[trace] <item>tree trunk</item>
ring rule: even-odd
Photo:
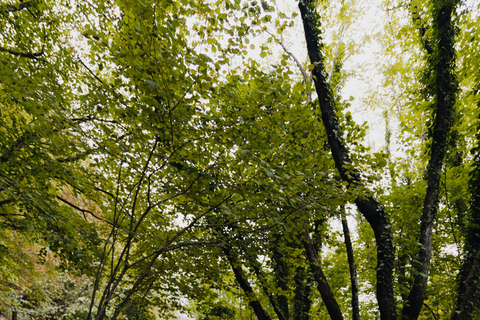
[[[353,167],[340,130],[329,87],[325,79],[324,63],[319,42],[320,37],[319,18],[315,11],[313,0],[301,0],[298,5],[301,13],[308,52],[311,63],[314,67],[312,71],[323,122],[334,161],[342,180],[349,183],[349,188],[363,190],[365,189],[360,180],[360,173]],[[362,196],[355,200],[358,209],[367,220],[374,231],[377,247],[377,298],[381,316],[381,320],[396,320],[396,305],[393,290],[394,249],[389,221],[383,206],[371,196]]]
[[[452,320],[469,320],[473,319],[473,312],[476,306],[478,309],[478,304],[480,300],[478,296],[480,276],[480,252],[479,248],[470,248],[470,252],[467,253],[467,256],[460,272],[457,293],[456,308],[452,315]],[[478,226],[475,228],[477,233],[480,233],[480,229]],[[480,242],[480,239],[476,240]],[[479,242],[476,242],[477,246]]]
[[[358,295],[358,291],[357,272],[350,235],[347,221],[345,215],[345,209],[346,208],[342,207],[342,224],[346,247],[349,266],[350,276],[351,281],[352,303],[351,301],[352,307],[352,320],[360,320],[359,302]]]
[[[274,263],[273,270],[275,275],[276,283],[277,287],[281,290],[279,294],[275,297],[276,303],[280,310],[286,319],[289,319],[289,305],[288,300],[284,293],[289,290],[288,285],[286,279],[290,278],[288,268],[285,262],[285,258],[281,251],[282,250],[281,245],[284,243],[282,238],[279,233],[275,233],[273,236],[275,240],[273,244],[272,251],[272,259]]]
[[[255,297],[255,293],[248,280],[237,258],[235,257],[230,248],[224,246],[223,251],[232,268],[236,279],[242,289],[246,295],[250,306],[253,310],[258,320],[271,320],[270,316],[266,312],[263,308],[259,300]]]
[[[317,253],[312,242],[308,229],[305,229],[304,236],[304,244],[307,256],[314,278],[317,283],[317,287],[326,306],[328,312],[332,320],[343,320],[343,315],[324,274],[319,262]]]
[[[431,57],[434,71],[435,81],[433,85],[435,90],[434,121],[432,137],[431,156],[427,168],[428,183],[421,220],[419,242],[421,247],[413,266],[414,272],[413,285],[405,305],[402,311],[402,319],[416,320],[419,316],[426,294],[426,290],[430,266],[434,219],[438,209],[439,195],[439,186],[446,147],[448,135],[451,127],[453,108],[455,101],[456,88],[454,72],[455,60],[454,37],[455,32],[452,20],[456,1],[448,0],[433,1],[433,11],[434,51]]]
[[[310,318],[311,301],[310,298],[311,288],[308,284],[309,279],[306,271],[305,267],[301,266],[296,268],[295,276],[294,278],[295,282],[294,299],[294,313],[293,320],[309,320]]]
[[[475,307],[479,305],[480,301],[480,249],[479,245],[480,241],[480,153],[480,133],[477,135],[477,145],[475,149],[474,159],[475,163],[470,174],[470,178],[469,185],[471,194],[470,207],[471,216],[467,225],[467,234],[465,248],[466,256],[458,277],[458,284],[455,311],[452,314],[452,320],[468,320],[473,319],[473,314]],[[476,132],[480,132],[480,126]],[[480,102],[478,106],[480,110]]]

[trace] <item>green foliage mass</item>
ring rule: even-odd
[[[445,0],[381,5],[386,15],[385,29],[374,35],[360,34],[353,27],[371,4],[367,1],[307,1],[314,12],[321,62],[299,61],[291,47],[291,36],[303,38],[299,11],[270,1],[124,0],[68,1],[34,0],[0,2],[0,317],[17,310],[21,319],[166,319],[185,314],[198,319],[332,319],[332,299],[346,319],[356,319],[355,286],[361,318],[393,319],[381,313],[375,295],[379,280],[377,272],[386,263],[379,254],[372,223],[354,205],[374,199],[386,211],[384,228],[393,241],[391,288],[395,317],[416,301],[422,306],[414,319],[448,319],[478,312],[478,203],[478,125],[479,5]],[[350,59],[371,41],[382,48],[383,58],[376,61],[381,85],[371,87],[361,100],[342,94],[349,79],[366,71],[360,65],[352,72]],[[439,176],[438,201],[435,205],[430,258],[422,262],[423,209],[431,176]],[[384,149],[372,150],[364,144],[366,135],[384,124],[355,122],[358,105],[383,111],[386,129]],[[309,75],[320,66],[339,129],[328,133],[312,85],[322,79]],[[435,149],[440,100],[454,101],[447,115],[449,127],[439,170],[431,169]],[[347,164],[342,168],[336,167],[327,135],[344,142]],[[426,279],[425,296],[413,302],[408,295],[422,278]],[[439,94],[442,77],[450,79],[446,98]],[[351,225],[351,237],[338,227],[343,219]],[[453,32],[445,37],[440,28],[451,23]],[[467,307],[461,303],[462,290],[469,293]],[[441,14],[453,6],[452,21]],[[359,277],[354,276],[352,255]],[[344,245],[351,240],[354,252]]]

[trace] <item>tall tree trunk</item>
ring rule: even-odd
[[[275,240],[273,244],[272,251],[272,259],[274,263],[273,269],[275,276],[276,280],[276,284],[280,291],[275,299],[278,306],[280,310],[286,319],[289,319],[289,305],[288,300],[285,294],[289,289],[288,287],[287,280],[289,277],[289,273],[288,268],[286,264],[284,254],[281,252],[282,248],[283,240],[280,234],[276,232],[273,236]]]
[[[445,156],[448,135],[450,131],[456,92],[456,80],[454,74],[455,60],[454,37],[454,26],[452,22],[452,18],[457,0],[438,0],[433,2],[433,20],[434,48],[431,56],[434,73],[435,104],[434,109],[434,122],[432,136],[431,156],[427,168],[428,185],[422,213],[419,239],[420,247],[416,262],[413,266],[414,270],[413,284],[406,303],[402,311],[402,319],[416,320],[419,316],[425,299],[431,256],[433,229],[435,216],[438,209],[439,195],[439,186],[443,163]]]
[[[470,208],[470,220],[467,226],[467,235],[465,247],[466,256],[459,274],[455,311],[452,314],[452,320],[468,320],[473,319],[473,311],[477,305],[477,309],[480,302],[480,249],[479,245],[480,241],[480,133],[477,135],[477,145],[474,152],[474,165],[472,169],[469,184],[471,193]],[[480,132],[480,126],[476,131]],[[477,107],[480,109],[480,102]]]
[[[258,320],[271,320],[270,316],[267,313],[263,308],[260,302],[256,297],[255,293],[246,276],[237,258],[229,247],[224,247],[223,251],[229,262],[234,273],[236,279],[242,289],[246,295],[250,306],[253,310]]]
[[[348,182],[351,189],[365,190],[360,179],[360,172],[353,167],[350,157],[344,142],[334,107],[329,87],[326,82],[324,64],[319,40],[321,34],[319,17],[314,8],[314,2],[310,0],[300,0],[299,4],[310,62],[314,66],[312,73],[314,80],[323,122],[334,161],[342,180]],[[394,247],[388,218],[383,206],[371,196],[362,196],[355,200],[358,209],[367,220],[374,231],[377,247],[377,298],[382,320],[396,320],[396,304],[393,289]]]
[[[294,299],[294,305],[293,320],[309,320],[310,318],[311,301],[310,298],[311,288],[308,284],[308,276],[305,267],[301,266],[296,268],[295,276],[294,278],[295,282]]]
[[[358,296],[358,292],[357,271],[353,251],[348,225],[345,214],[345,209],[342,205],[342,224],[346,247],[349,266],[351,285],[352,300],[351,305],[352,303],[352,320],[360,320],[359,300]]]
[[[317,283],[317,287],[326,306],[328,312],[332,320],[343,320],[343,316],[339,306],[333,294],[321,267],[318,259],[318,255],[316,251],[307,228],[305,228],[304,237],[304,244],[307,256],[314,278]]]
[[[476,244],[477,248],[469,246],[466,259],[465,260],[459,275],[459,282],[457,291],[456,304],[455,310],[452,314],[452,320],[469,320],[473,319],[473,312],[476,306],[477,310],[480,301],[479,297],[480,267],[480,248],[477,247],[480,240],[477,234],[477,240]],[[477,225],[474,231],[478,234],[480,233],[480,229]],[[478,222],[480,223],[479,217],[477,217]]]
[[[252,254],[251,252],[247,252],[247,250],[243,250],[249,263],[261,285],[263,290],[267,296],[279,320],[289,320],[288,313],[288,302],[286,308],[286,313],[285,310],[285,306],[278,303],[275,295],[270,290],[267,282],[265,277],[262,272],[260,263],[256,259],[256,255]]]
[[[398,258],[398,269],[399,275],[398,280],[398,284],[401,291],[402,302],[404,303],[407,301],[408,297],[408,290],[410,287],[411,280],[410,277],[407,277],[406,269],[407,267],[408,255],[406,251],[405,247],[401,246],[399,249]]]

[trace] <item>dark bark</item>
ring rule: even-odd
[[[28,133],[24,133],[9,149],[9,150],[0,157],[0,162],[5,162],[9,161],[15,152],[18,151],[23,148],[26,143],[33,135]]]
[[[352,165],[347,149],[345,145],[335,112],[334,104],[331,96],[330,89],[326,81],[324,73],[324,63],[321,51],[320,36],[318,16],[313,7],[313,2],[308,0],[300,0],[299,6],[303,22],[306,41],[310,61],[314,67],[312,72],[318,97],[323,123],[325,127],[329,144],[336,167],[343,181],[348,182],[351,189],[364,189],[360,179],[360,173]],[[362,214],[367,220],[374,231],[377,247],[377,298],[382,320],[391,320],[396,319],[396,308],[393,290],[394,249],[389,221],[382,205],[372,197],[363,196],[356,199],[355,203]]]
[[[315,249],[308,230],[305,228],[304,237],[304,244],[307,256],[314,278],[317,283],[317,288],[321,295],[322,299],[326,306],[328,312],[332,320],[344,320],[342,313],[338,304],[329,285],[321,267],[318,259],[318,255]]]
[[[401,291],[402,302],[404,303],[407,301],[408,297],[408,289],[410,286],[410,279],[411,278],[407,277],[406,268],[408,259],[408,255],[405,248],[401,247],[399,250],[398,259],[398,270],[399,274],[398,281],[399,287]]]
[[[308,275],[304,267],[297,267],[296,272],[294,278],[295,283],[294,298],[294,305],[293,320],[310,320],[311,299],[310,301],[311,288],[308,284]]]
[[[81,212],[86,220],[87,220],[86,216],[84,215],[87,213],[94,217],[95,218],[111,226],[113,225],[107,220],[97,215],[93,212],[89,210],[81,208],[67,200],[59,196],[55,197],[60,201],[73,208]]]
[[[37,60],[44,54],[44,52],[34,53],[30,53],[20,52],[2,47],[0,47],[0,52],[4,52],[16,56]]]
[[[275,276],[276,280],[276,284],[280,291],[275,300],[285,318],[289,320],[289,305],[288,300],[284,293],[289,290],[287,280],[289,278],[289,274],[287,265],[286,265],[284,256],[281,251],[283,242],[281,241],[281,237],[278,233],[273,236],[274,237],[274,241],[272,249],[272,259],[274,263],[273,269]]]
[[[474,151],[474,165],[470,174],[469,187],[471,193],[470,206],[470,216],[467,225],[467,234],[465,246],[465,258],[458,277],[458,284],[455,311],[452,314],[452,320],[468,320],[473,319],[473,313],[476,307],[478,308],[480,301],[480,249],[479,245],[480,241],[480,131],[480,126],[477,130],[477,145]],[[480,110],[480,102],[478,106]]]
[[[243,291],[246,295],[250,306],[253,310],[258,320],[271,320],[270,316],[266,312],[263,308],[259,300],[255,297],[255,293],[248,280],[238,260],[232,251],[229,247],[224,247],[223,251],[234,273],[236,279]]]
[[[7,204],[14,202],[14,199],[7,199],[0,201],[0,207]]]
[[[406,303],[402,311],[402,319],[417,320],[425,299],[431,256],[433,229],[435,216],[438,209],[439,195],[439,187],[443,163],[445,156],[448,135],[451,127],[453,109],[456,91],[455,78],[453,74],[455,57],[454,42],[454,27],[452,23],[452,17],[455,6],[455,1],[438,1],[442,3],[434,4],[433,20],[433,27],[436,43],[432,59],[435,78],[435,88],[434,122],[432,136],[431,156],[427,168],[428,185],[422,213],[419,240],[420,249],[413,267],[413,284]]]
[[[473,319],[473,311],[480,301],[479,296],[478,298],[480,275],[480,250],[477,248],[471,248],[470,252],[467,253],[467,256],[460,272],[457,292],[456,305],[455,310],[452,315],[452,320],[469,320]],[[476,233],[480,233],[480,228],[476,227]]]
[[[244,250],[249,263],[261,285],[263,290],[267,296],[279,320],[288,320],[288,302],[286,308],[286,314],[285,311],[285,306],[278,303],[276,298],[274,294],[269,290],[265,277],[261,271],[261,267],[259,262],[255,259],[257,258],[250,253]]]
[[[345,241],[346,248],[350,274],[351,286],[352,300],[351,305],[352,303],[352,320],[360,320],[359,300],[358,296],[358,292],[357,271],[354,257],[353,252],[353,247],[351,241],[348,225],[344,212],[345,208],[342,208],[342,224]]]

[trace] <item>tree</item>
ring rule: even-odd
[[[426,170],[427,190],[424,200],[419,237],[419,249],[413,264],[413,282],[402,309],[402,318],[417,319],[424,303],[432,251],[432,240],[435,215],[438,209],[441,172],[447,148],[447,139],[451,131],[457,87],[455,73],[454,25],[452,19],[457,3],[452,1],[432,1],[429,5],[432,13],[431,38],[426,38],[423,24],[419,28],[428,56],[428,81],[425,86],[432,100],[433,107],[431,125],[429,129],[431,144],[429,151],[430,156]],[[315,11],[313,2],[299,2],[310,60],[314,67],[312,71],[319,100],[323,123],[326,129],[336,166],[343,180],[354,188],[363,187],[359,170],[352,167],[352,163],[341,134],[331,97],[331,92],[325,79],[324,64],[319,41],[320,37],[319,18]],[[396,304],[393,291],[394,249],[389,219],[382,205],[372,196],[359,195],[355,202],[359,210],[368,221],[374,232],[377,245],[377,298],[381,319],[397,319]],[[418,8],[414,5],[412,14],[416,18]],[[331,311],[331,318],[335,317]]]
[[[472,318],[477,297],[478,259],[476,244],[477,135],[470,127],[477,115],[477,98],[478,80],[468,69],[477,63],[468,44],[477,43],[460,30],[471,30],[477,20],[456,1],[442,0],[389,7],[390,20],[381,40],[390,48],[398,42],[398,50],[386,50],[394,62],[384,62],[385,88],[392,88],[395,116],[399,122],[397,142],[408,145],[406,153],[396,158],[389,125],[394,121],[391,110],[386,110],[386,149],[375,154],[361,144],[367,129],[355,123],[350,110],[353,97],[343,97],[341,89],[349,75],[344,65],[358,41],[348,40],[348,32],[363,3],[298,2],[309,61],[303,65],[288,46],[287,33],[295,24],[297,11],[286,14],[267,1],[226,1],[210,3],[195,1],[96,1],[82,3],[33,1],[1,6],[4,27],[0,44],[1,72],[0,212],[3,232],[22,235],[33,248],[44,247],[45,263],[58,258],[66,270],[88,274],[92,282],[87,319],[152,318],[181,307],[177,300],[186,296],[205,318],[242,316],[229,299],[234,290],[227,289],[235,278],[242,293],[235,292],[259,319],[359,318],[378,311],[380,319]],[[458,288],[457,304],[444,288],[456,283]],[[356,217],[357,225],[350,238],[347,223]],[[336,23],[320,25],[330,15]],[[274,55],[277,41],[281,45],[279,57]],[[463,182],[470,170],[470,188]],[[7,241],[2,250],[14,252]],[[20,273],[11,266],[6,274]],[[334,222],[343,224],[335,231]]]

